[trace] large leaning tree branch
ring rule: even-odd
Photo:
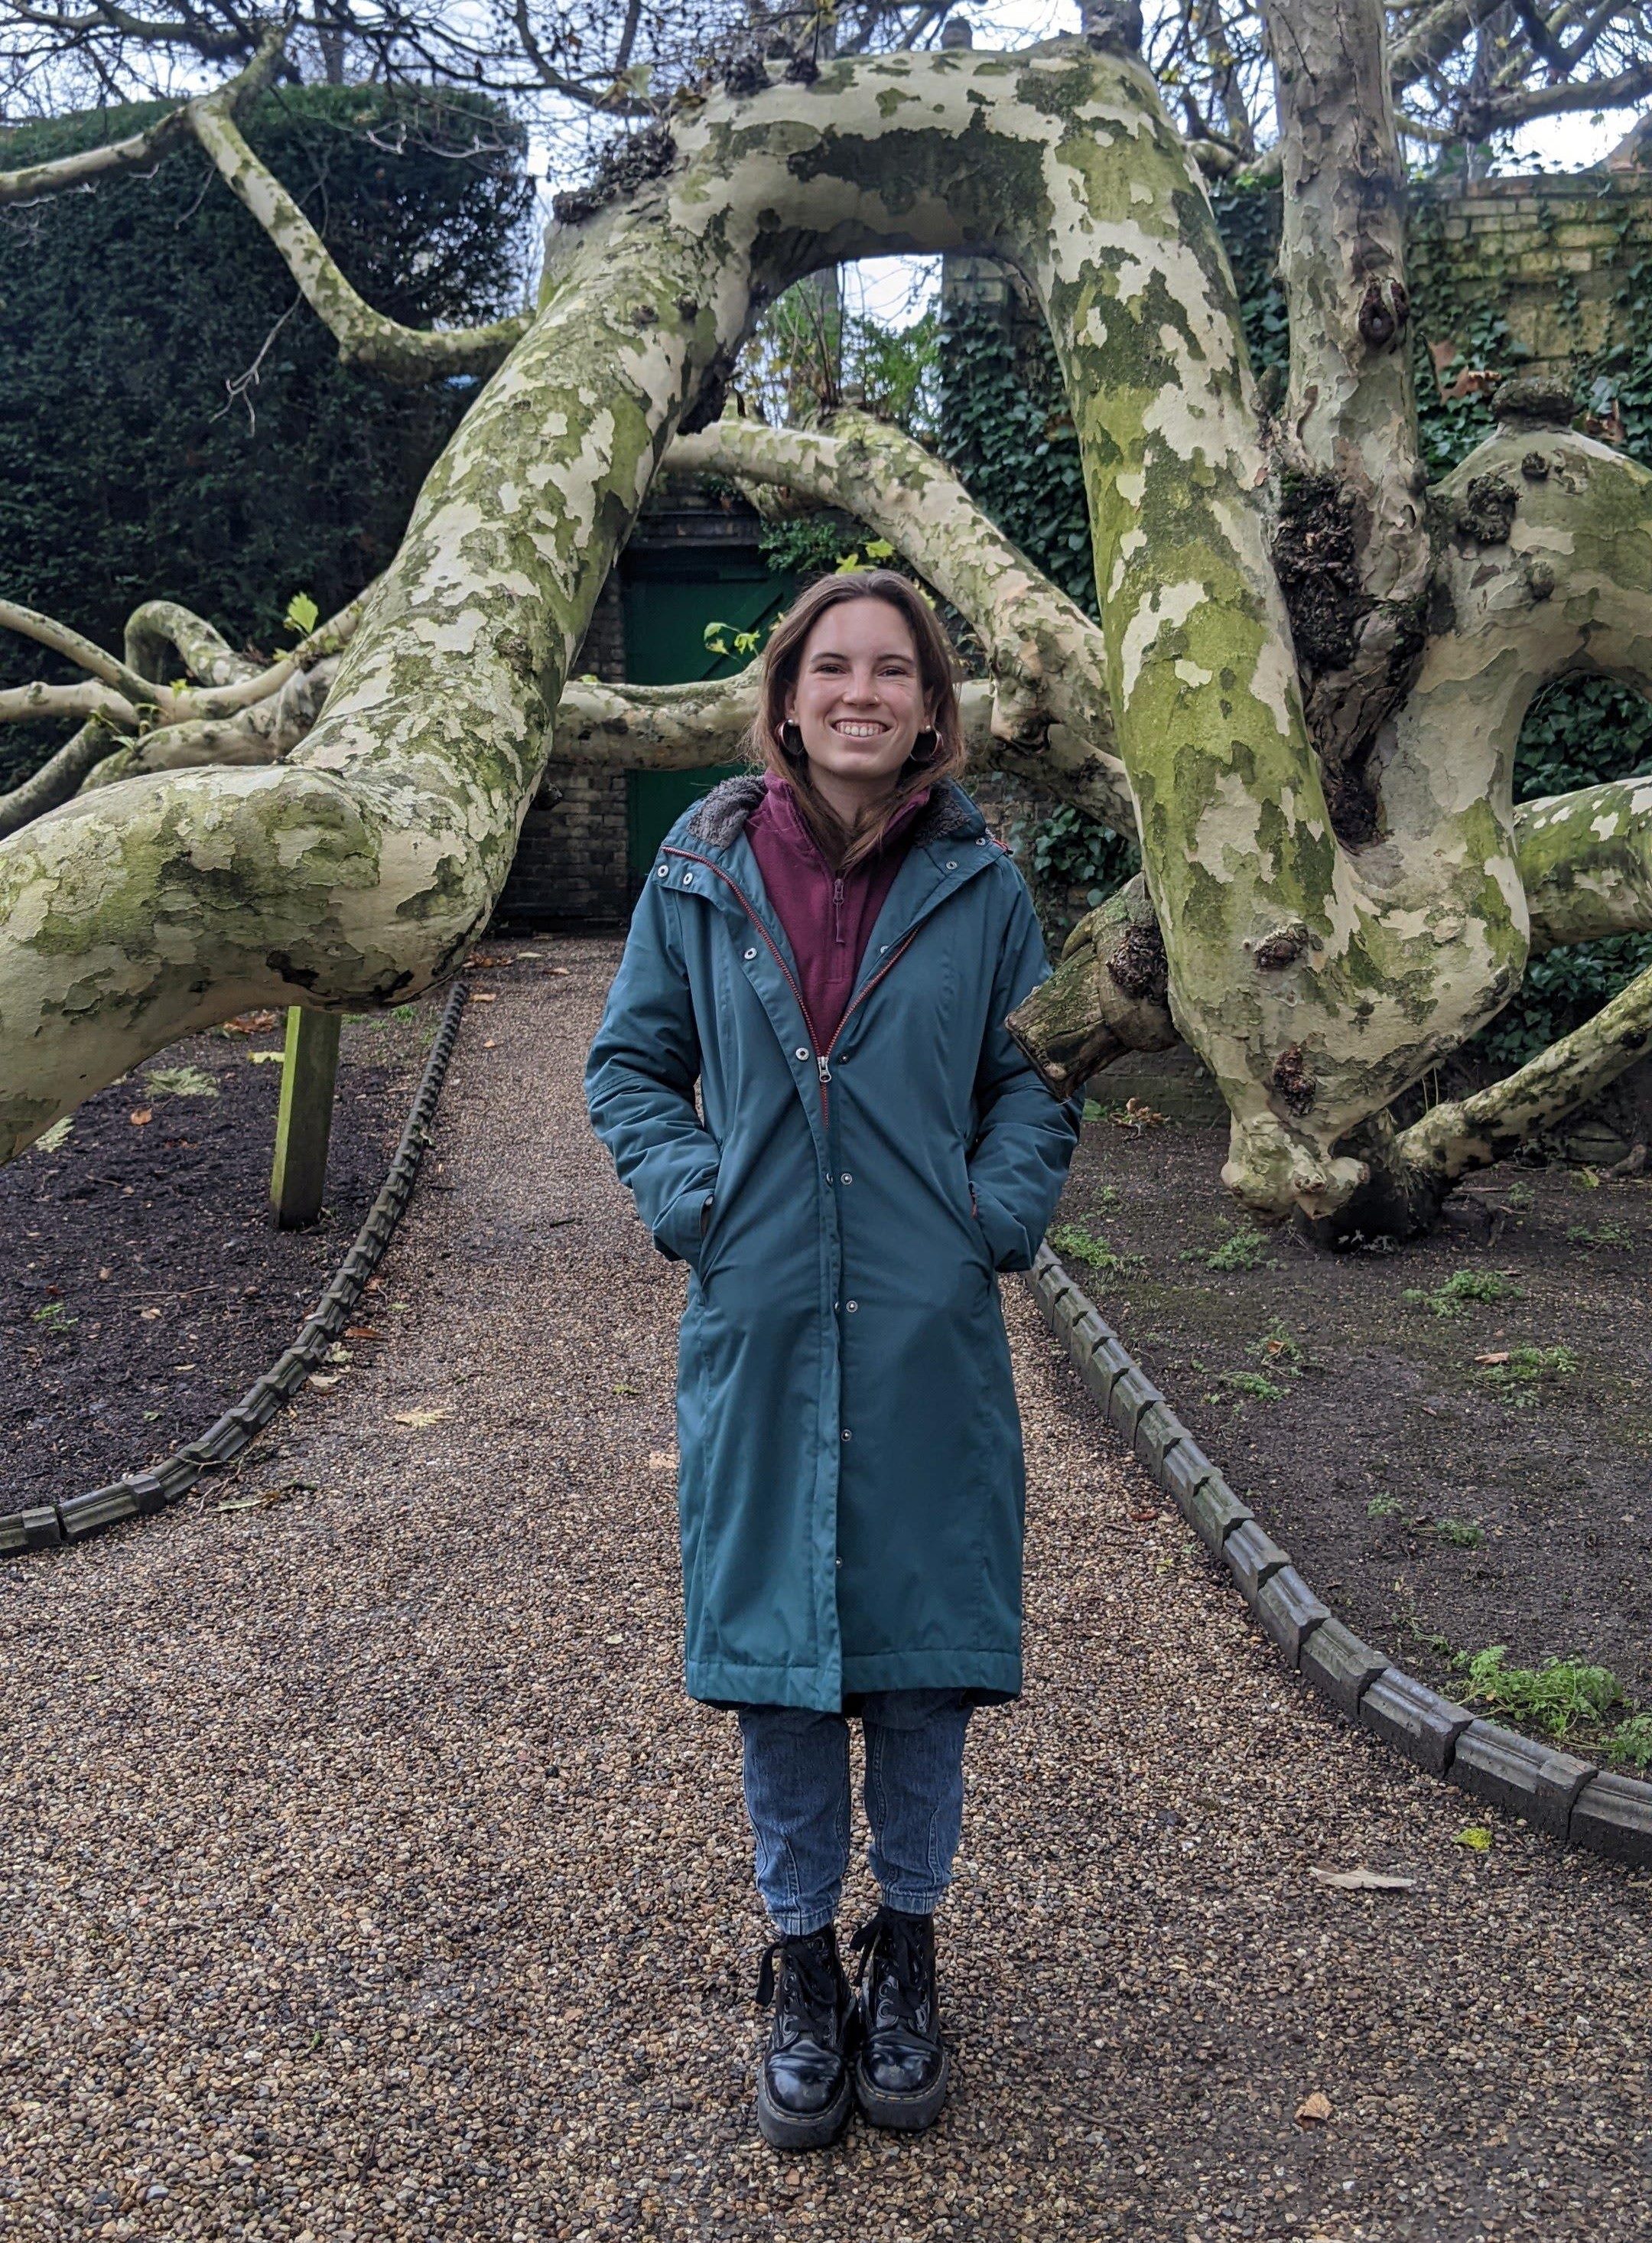
[[[94,185],[104,178],[151,164],[188,130],[187,112],[181,105],[136,135],[43,163],[0,172],[0,205],[24,203]]]
[[[1090,751],[1123,765],[1144,859],[1143,884],[1078,931],[1061,967],[1105,973],[1121,1000],[1072,1008],[1066,1044],[1185,1036],[1214,1073],[1233,1118],[1226,1179],[1247,1208],[1335,1220],[1407,1163],[1380,1125],[1390,1101],[1506,1002],[1525,966],[1531,917],[1521,860],[1548,829],[1514,819],[1508,773],[1531,677],[1588,663],[1641,677],[1648,477],[1528,413],[1424,507],[1393,464],[1415,455],[1407,391],[1359,320],[1373,276],[1398,277],[1391,199],[1361,172],[1374,144],[1337,125],[1325,89],[1384,84],[1374,0],[1300,0],[1293,48],[1313,80],[1298,235],[1325,271],[1297,286],[1309,318],[1286,437],[1272,442],[1246,369],[1233,286],[1202,187],[1138,61],[1091,43],[829,63],[811,85],[776,80],[709,100],[650,147],[635,192],[559,230],[534,323],[479,397],[424,488],[401,551],[372,594],[313,727],[277,765],[171,769],[91,790],[0,844],[0,1151],[23,1144],[98,1083],[191,1029],[255,1001],[369,1007],[433,986],[452,971],[497,897],[545,758],[623,724],[679,738],[728,717],[736,695],[593,704],[570,729],[556,711],[601,585],[672,439],[704,414],[759,304],[815,267],[875,251],[972,250],[1017,266],[1050,321],[1085,472],[1100,606],[1099,633],[1071,637],[1064,722],[1089,709]],[[923,455],[903,462],[856,424],[803,438],[718,426],[714,440],[855,507],[970,610],[994,567],[1017,567]],[[1304,657],[1307,538],[1342,527],[1354,650],[1340,665]],[[1028,569],[996,627],[1007,668],[1029,663],[1055,729],[1046,630],[1063,612]],[[1340,768],[1318,708],[1358,707],[1370,828],[1340,841],[1326,790]],[[198,689],[164,752],[194,752],[186,724],[245,715],[255,679]],[[1423,537],[1419,632],[1380,674],[1370,618],[1406,606]],[[1628,912],[1630,880],[1588,859],[1604,911]],[[1330,483],[1320,526],[1288,512],[1303,483]]]
[[[1273,1056],[1316,1013],[1333,1025],[1348,973],[1373,936],[1335,859],[1289,665],[1287,627],[1270,567],[1255,425],[1232,285],[1210,213],[1143,70],[1132,58],[1064,42],[1017,57],[955,53],[828,64],[813,85],[775,84],[745,100],[714,99],[682,130],[672,169],[567,235],[534,327],[487,387],[426,485],[401,552],[375,592],[319,724],[288,763],[272,770],[184,771],[84,794],[0,847],[0,984],[8,996],[0,1123],[21,1142],[109,1074],[219,1012],[300,992],[334,1006],[386,1001],[448,972],[501,885],[570,654],[666,441],[743,333],[754,302],[815,266],[870,251],[984,247],[1027,272],[1051,320],[1086,455],[1117,748],[1131,771],[1160,921],[1195,929],[1186,959],[1171,961],[1172,1003],[1237,1103],[1242,1174],[1262,1196],[1335,1190],[1327,1133],[1366,1106],[1375,1069],[1360,1061],[1358,1087],[1328,1081],[1324,1111],[1307,1129],[1268,1103]],[[1232,922],[1306,910],[1321,940],[1281,1011],[1266,982],[1234,996],[1204,964],[1238,947]],[[1251,814],[1237,812],[1222,777],[1239,755],[1277,814],[1277,852],[1252,880],[1218,879]],[[114,923],[146,934],[110,947],[100,930]]]

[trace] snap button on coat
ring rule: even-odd
[[[1058,1199],[1079,1131],[1078,1102],[1053,1099],[1002,1023],[1051,970],[1030,898],[1012,860],[996,846],[944,852],[985,836],[980,812],[962,787],[939,784],[914,825],[843,1015],[855,1039],[856,1077],[786,1066],[813,1053],[793,955],[742,828],[763,781],[741,773],[678,819],[661,856],[695,878],[644,887],[586,1068],[590,1115],[660,1252],[688,1266],[676,1387],[685,1682],[697,1699],[840,1710],[846,1691],[961,1687],[977,1703],[1019,1693],[1024,1474],[1021,1434],[995,1270],[1028,1268]]]

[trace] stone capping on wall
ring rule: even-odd
[[[1296,1670],[1338,1709],[1419,1767],[1574,1845],[1640,1867],[1652,1866],[1652,1783],[1603,1771],[1585,1761],[1484,1720],[1425,1687],[1353,1634],[1320,1600],[1247,1505],[1241,1502],[1046,1244],[1026,1275],[1030,1290],[1103,1412],[1214,1557],[1225,1563],[1259,1625]]]
[[[389,1243],[409,1202],[457,1036],[468,992],[461,980],[452,989],[387,1176],[344,1261],[299,1330],[294,1344],[198,1438],[154,1466],[88,1492],[0,1517],[0,1559],[83,1539],[119,1521],[157,1512],[186,1494],[200,1477],[238,1457],[304,1384],[342,1330]]]

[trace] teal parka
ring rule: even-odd
[[[846,1013],[826,1052],[817,1052],[800,997],[796,964],[742,828],[763,782],[744,773],[722,781],[671,827],[646,881],[585,1072],[589,1113],[659,1249],[689,1265],[676,1391],[687,1689],[696,1699],[839,1710],[846,1692],[961,1687],[978,1703],[1018,1694],[1024,1482],[1020,1426],[995,1270],[1029,1268],[1058,1197],[1078,1135],[1078,1101],[1053,1098],[1002,1023],[1051,970],[1025,883],[963,788],[944,782],[911,825],[908,849],[870,934]]]

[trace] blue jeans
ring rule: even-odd
[[[763,1704],[737,1709],[743,1748],[743,1790],[755,1839],[757,1887],[776,1929],[785,1937],[802,1937],[833,1921],[850,1853],[850,1778],[847,1715]],[[970,1708],[958,1689],[872,1691],[850,1702],[862,1719],[865,1755],[863,1800],[871,1835],[867,1857],[886,1903],[906,1913],[932,1915],[948,1887],[962,1824],[964,1743]]]

